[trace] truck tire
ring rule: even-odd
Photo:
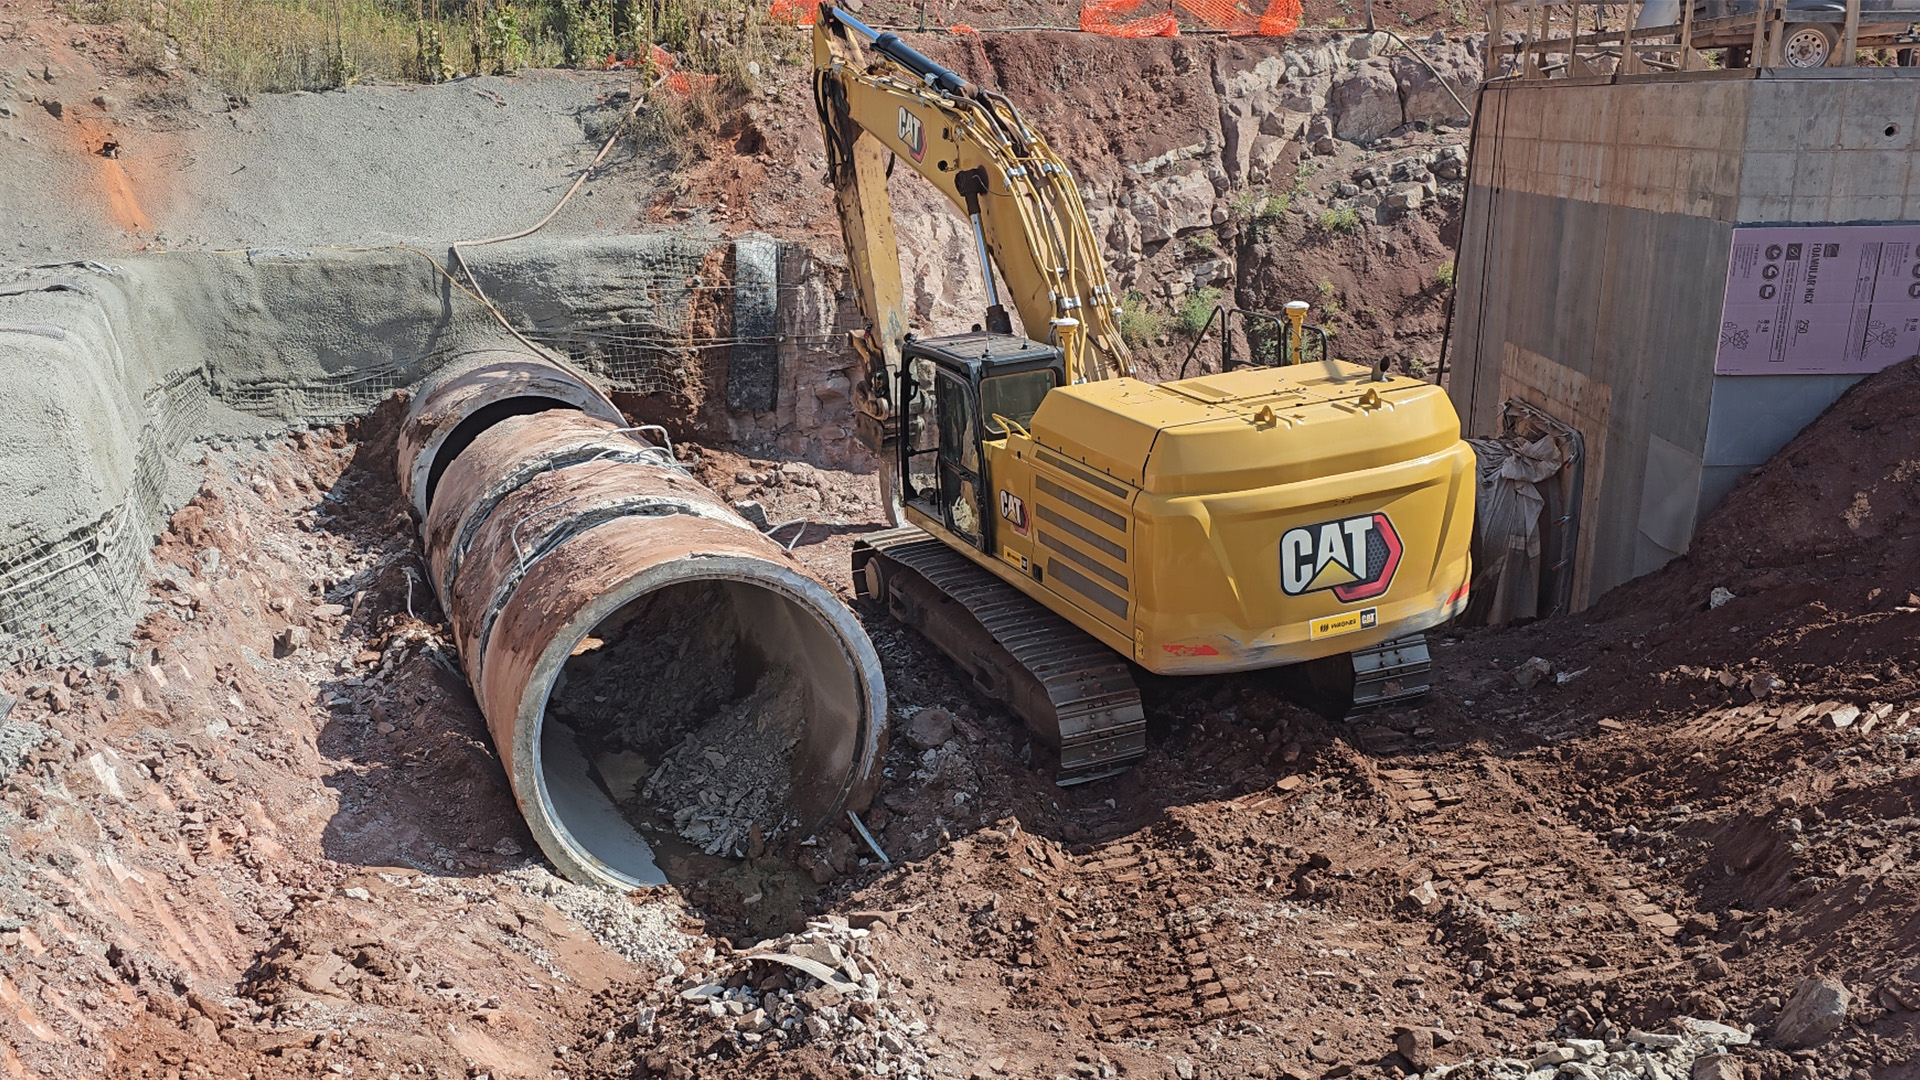
[[[1797,68],[1816,68],[1833,63],[1838,51],[1839,35],[1832,25],[1824,23],[1789,24],[1782,44],[1781,55],[1786,66]]]

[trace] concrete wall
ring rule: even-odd
[[[1470,188],[1458,262],[1458,297],[1449,352],[1450,392],[1470,433],[1495,431],[1502,400],[1521,396],[1583,431],[1589,452],[1573,605],[1584,608],[1608,588],[1683,554],[1699,518],[1859,376],[1715,376],[1714,362],[1733,228],[1752,224],[1920,221],[1920,177],[1914,171],[1920,111],[1920,71],[1858,68],[1802,72],[1763,70],[1491,83],[1481,95],[1471,155]]]

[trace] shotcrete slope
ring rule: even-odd
[[[339,92],[265,95],[244,102],[187,85],[117,77],[82,56],[49,65],[45,52],[0,44],[0,146],[0,257],[26,264],[152,250],[436,244],[515,232],[542,218],[598,149],[598,140],[625,107],[630,75],[537,71],[520,77],[467,79],[437,86],[353,86]],[[552,235],[613,234],[629,230],[659,178],[620,153],[598,183],[582,190],[549,228]]]

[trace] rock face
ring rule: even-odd
[[[1467,95],[1478,82],[1485,35],[1404,45],[1387,34],[1346,33],[1199,46],[1180,40],[1131,41],[1120,54],[1095,41],[1086,62],[1093,70],[1126,62],[1129,78],[1090,98],[1046,75],[1059,59],[1033,38],[996,37],[935,48],[935,58],[974,81],[1003,88],[1072,168],[1117,301],[1135,313],[1129,329],[1152,371],[1183,343],[1175,316],[1217,287],[1223,300],[1258,308],[1298,294],[1303,272],[1284,235],[1327,231],[1315,224],[1331,209],[1345,225],[1329,239],[1343,244],[1362,223],[1410,234],[1394,241],[1397,258],[1438,244],[1428,224],[1434,204],[1452,206],[1465,173],[1465,156],[1406,126],[1460,118],[1447,87]],[[907,171],[890,182],[905,287],[907,328],[922,336],[964,331],[984,318],[985,297],[970,229],[945,201]],[[1365,288],[1391,317],[1348,326],[1350,347],[1424,359],[1437,353],[1441,323],[1425,314],[1427,291],[1377,279],[1383,271],[1362,266],[1321,283],[1341,290]],[[817,420],[831,434],[853,410],[842,349],[805,356],[809,369],[779,406],[782,435],[807,431]],[[819,260],[789,295],[841,299],[840,322],[852,319],[842,267]],[[839,342],[843,333],[828,303],[815,318],[782,327],[793,342]],[[852,439],[805,448],[809,460],[835,461]],[[1386,152],[1421,157],[1413,171],[1388,176]],[[1346,179],[1356,157],[1379,168],[1371,183]],[[1435,72],[1415,57],[1411,48],[1430,58]]]
[[[1374,59],[1361,62],[1333,83],[1327,99],[1327,109],[1332,114],[1334,135],[1340,139],[1364,144],[1374,142],[1406,122],[1392,64],[1383,60]]]
[[[1833,1033],[1847,1018],[1851,995],[1844,985],[1832,978],[1819,977],[1806,979],[1799,983],[1776,1023],[1773,1042],[1784,1049],[1806,1048],[1820,1043]]]
[[[1467,43],[1454,43],[1442,46],[1423,48],[1423,54],[1438,72],[1438,76],[1417,58],[1406,54],[1396,55],[1391,62],[1392,72],[1400,90],[1404,123],[1434,122],[1465,123],[1470,118],[1460,103],[1470,103],[1472,94],[1481,77],[1482,65],[1476,51]]]
[[[1166,241],[1185,231],[1211,225],[1215,193],[1213,185],[1203,171],[1196,170],[1154,182],[1133,197],[1128,207],[1139,224],[1141,244],[1149,246]]]

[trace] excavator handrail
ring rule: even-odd
[[[1224,339],[1229,336],[1224,333],[1224,327],[1227,309],[1225,305],[1216,305],[1207,322],[1196,336],[1179,370],[1178,378],[1186,378],[1187,369],[1217,319],[1223,324],[1223,366],[1225,362],[1225,353],[1228,346]]]
[[[1223,329],[1223,350],[1222,371],[1230,370],[1234,367],[1231,346],[1231,322],[1233,315],[1238,314],[1244,319],[1263,319],[1273,324],[1278,332],[1276,351],[1279,362],[1271,366],[1289,366],[1291,353],[1287,346],[1290,328],[1285,321],[1269,313],[1234,307],[1227,312],[1227,321]],[[1253,346],[1250,338],[1248,364],[1253,366],[1254,360],[1251,354]]]
[[[1221,372],[1229,371],[1240,365],[1235,363],[1232,341],[1232,318],[1237,315],[1243,319],[1257,319],[1272,323],[1277,331],[1276,347],[1278,363],[1271,365],[1258,365],[1250,355],[1245,366],[1292,366],[1290,342],[1291,326],[1284,320],[1270,313],[1221,304],[1217,305],[1195,339],[1181,365],[1178,378],[1185,378],[1188,367],[1217,320],[1221,325]],[[1317,326],[1303,327],[1303,337],[1309,331],[1320,337],[1322,358],[1326,357],[1328,336],[1325,330]]]

